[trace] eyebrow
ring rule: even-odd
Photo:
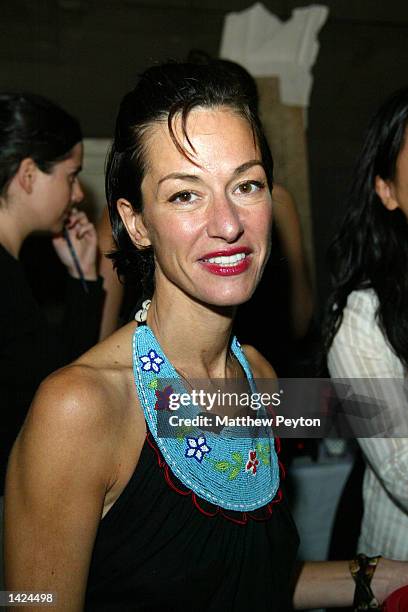
[[[174,172],[167,175],[158,181],[158,185],[162,184],[165,181],[171,179],[189,180],[194,181],[196,182],[200,180],[198,176],[190,174]]]
[[[197,175],[184,173],[173,172],[167,175],[158,181],[158,186],[167,180],[171,179],[188,180],[198,182],[201,180]],[[264,164],[261,160],[255,159],[244,163],[238,167],[233,171],[233,178],[238,176],[245,172],[252,167],[256,165],[260,166],[265,170]]]
[[[258,159],[254,159],[247,162],[246,162],[234,170],[233,175],[233,177],[239,176],[241,174],[245,172],[252,167],[256,165],[257,165],[261,166],[265,171],[265,167],[262,161]]]

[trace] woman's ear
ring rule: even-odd
[[[389,210],[394,210],[399,207],[398,202],[395,196],[393,182],[382,179],[378,174],[375,178],[375,190],[378,196],[381,200],[384,206]]]
[[[120,198],[117,202],[117,209],[119,214],[134,245],[138,248],[142,248],[152,246],[148,235],[148,231],[144,223],[142,215],[140,212],[135,212],[130,202],[124,198]]]
[[[15,176],[15,178],[19,185],[27,194],[31,194],[34,184],[36,175],[38,171],[38,168],[34,161],[30,158],[24,158],[20,163],[19,167]]]

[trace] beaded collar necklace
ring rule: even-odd
[[[180,481],[200,497],[225,509],[244,512],[258,509],[267,504],[273,499],[279,488],[279,465],[272,436],[263,427],[252,430],[248,427],[241,428],[238,436],[236,427],[227,426],[218,433],[199,426],[170,426],[170,417],[177,416],[176,423],[187,417],[191,419],[203,413],[199,406],[190,401],[187,405],[181,405],[176,411],[170,410],[170,399],[176,394],[188,394],[182,379],[166,356],[149,326],[140,324],[133,335],[133,371],[138,394],[148,427],[169,468]],[[231,351],[244,370],[251,392],[256,392],[255,384],[249,364],[235,336],[231,344]]]

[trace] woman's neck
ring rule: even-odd
[[[170,295],[169,291],[156,291],[149,310],[147,322],[156,336],[174,367],[188,373],[189,377],[200,378],[221,378],[228,377],[228,373],[231,368],[229,349],[233,320],[234,308],[230,307],[222,309],[198,303],[178,289],[173,287]]]

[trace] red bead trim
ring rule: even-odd
[[[219,514],[228,520],[236,524],[245,525],[249,519],[259,522],[267,520],[271,517],[273,510],[273,506],[281,501],[283,497],[280,487],[274,499],[262,508],[262,516],[256,516],[257,510],[248,512],[230,511],[224,509],[216,505],[208,503],[208,506],[215,509],[211,510],[204,509],[200,503],[201,499],[192,490],[188,489],[182,490],[174,483],[174,476],[149,432],[146,435],[146,440],[148,444],[155,452],[159,468],[164,471],[164,478],[170,489],[183,496],[187,496],[191,495],[192,503],[200,513],[209,518],[214,518]],[[279,460],[280,476],[282,480],[286,477],[285,469]],[[279,438],[275,438],[276,452],[280,453],[280,442]]]

